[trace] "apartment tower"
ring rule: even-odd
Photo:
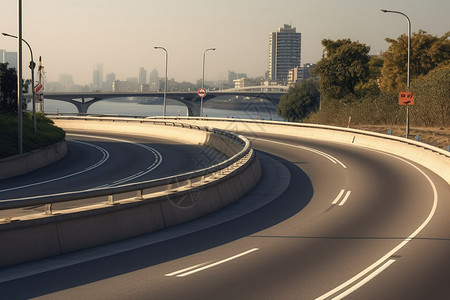
[[[287,81],[288,74],[290,69],[300,66],[301,60],[301,33],[297,33],[295,27],[286,24],[276,31],[269,34],[269,79],[285,85]]]

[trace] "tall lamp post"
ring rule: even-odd
[[[31,59],[29,66],[31,70],[31,77],[32,85],[31,83],[32,95],[33,117],[34,127],[34,132],[36,135],[37,131],[36,120],[35,101],[35,97],[34,80],[34,71],[36,64],[34,61],[32,49],[30,45],[26,40],[22,38],[22,40],[28,47],[30,51]],[[15,38],[17,39],[19,37],[6,33],[2,33],[3,35],[7,37]]]
[[[382,12],[387,13],[394,13],[399,14],[403,16],[407,19],[408,27],[408,39],[407,60],[407,87],[409,90],[410,84],[410,62],[411,42],[411,23],[409,17],[405,14],[401,12],[383,9],[381,9]],[[409,105],[407,105],[406,108],[407,113],[406,120],[406,138],[408,138],[409,134]]]
[[[161,49],[165,51],[165,82],[164,93],[163,110],[163,117],[167,116],[166,115],[166,101],[167,85],[168,77],[167,73],[168,67],[168,51],[163,47],[155,46],[154,49]]]
[[[205,55],[207,51],[214,51],[217,49],[215,48],[209,48],[205,50],[203,54],[202,72],[202,88],[204,88],[205,74]],[[201,101],[200,116],[203,117],[203,97],[201,97]]]

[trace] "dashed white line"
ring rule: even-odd
[[[371,274],[359,282],[368,281],[378,274],[383,270],[387,268],[392,262],[386,265],[386,262],[381,268],[382,268],[380,272],[376,273],[380,268],[380,265],[387,261],[390,257],[405,246],[410,241],[415,237],[426,227],[433,217],[437,209],[438,201],[438,196],[437,189],[434,183],[428,175],[421,169],[407,160],[391,154],[380,152],[384,154],[398,159],[413,167],[414,168],[425,177],[431,186],[433,193],[433,204],[430,212],[427,217],[424,221],[411,235],[406,238],[399,244],[379,259],[363,270],[357,274],[340,285],[319,297],[315,300],[323,300],[328,298],[351,285],[370,273]],[[361,286],[358,282],[356,284],[346,290],[346,291],[350,290],[354,291]],[[347,292],[343,292],[341,295]],[[372,270],[377,269],[374,271]]]
[[[188,276],[201,271],[211,268],[238,258],[251,253],[255,251],[259,250],[259,248],[254,248],[233,256],[219,261],[211,264],[205,263],[200,264],[177,271],[164,275],[166,276],[170,276],[183,277]]]
[[[332,203],[333,205],[337,204],[343,195],[344,195],[345,191],[344,189],[341,189],[340,193],[338,195],[334,200]],[[342,206],[343,206],[348,199],[351,193],[351,191],[347,191],[344,197],[340,203],[337,205]]]

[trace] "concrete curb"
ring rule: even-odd
[[[57,161],[63,158],[67,153],[67,146],[65,140],[62,141],[47,147],[27,153],[20,155],[15,155],[15,156],[0,160],[0,180],[28,173],[48,165]]]

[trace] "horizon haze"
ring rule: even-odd
[[[365,0],[321,1],[306,1],[276,0],[217,1],[195,0],[191,1],[171,0],[166,1],[140,0],[129,1],[107,0],[88,1],[84,0],[53,1],[43,0],[38,1],[23,1],[23,38],[31,45],[36,63],[41,55],[48,83],[58,81],[61,74],[71,74],[75,84],[87,85],[92,84],[93,72],[98,64],[103,64],[103,81],[107,73],[115,73],[116,79],[125,80],[129,77],[138,77],[139,69],[143,66],[149,74],[156,67],[160,77],[164,76],[165,53],[161,50],[155,50],[154,46],[164,46],[168,52],[168,77],[179,82],[186,81],[194,83],[202,77],[202,63],[203,53],[208,47],[217,49],[206,53],[205,76],[207,81],[227,80],[227,72],[245,73],[250,77],[263,76],[268,69],[269,34],[285,24],[289,24],[302,34],[301,64],[316,63],[322,56],[322,39],[349,39],[371,46],[371,54],[377,54],[389,48],[385,38],[394,38],[407,33],[407,23],[403,15],[384,13],[379,9],[397,10],[406,14],[411,20],[413,33],[423,30],[433,35],[441,36],[450,29],[450,2],[439,0],[393,0],[369,1]],[[3,17],[0,21],[0,32],[17,35],[17,1],[8,0],[2,4]],[[16,39],[0,36],[0,48],[13,52],[17,51]],[[28,49],[24,44],[23,51],[24,77],[29,76],[27,71],[30,58]]]

